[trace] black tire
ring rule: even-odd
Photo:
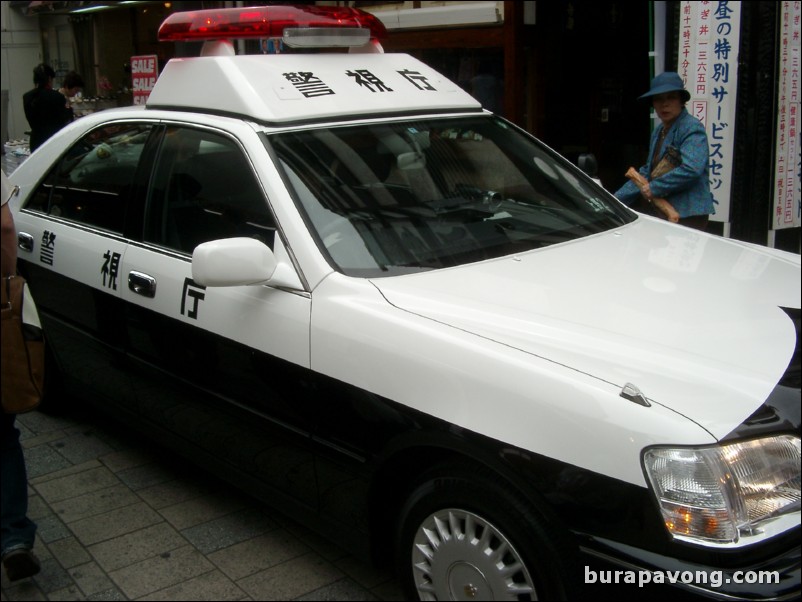
[[[571,545],[569,535],[555,526],[556,521],[548,517],[494,473],[483,468],[460,465],[444,465],[431,471],[417,483],[401,509],[396,558],[399,577],[407,599],[436,600],[565,600],[574,594],[571,576],[577,548]]]

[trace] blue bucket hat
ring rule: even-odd
[[[646,99],[661,94],[674,91],[681,91],[682,102],[687,102],[690,98],[690,93],[685,89],[681,77],[675,72],[665,72],[658,75],[652,80],[650,90],[646,93],[640,96],[639,99]]]

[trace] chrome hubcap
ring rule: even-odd
[[[421,600],[537,600],[534,584],[519,555],[507,538],[494,526],[474,513],[457,509],[444,509],[429,516],[419,527],[413,545],[412,556],[415,584]]]

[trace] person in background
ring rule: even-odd
[[[705,126],[687,111],[685,105],[691,97],[677,72],[665,72],[652,79],[650,90],[638,98],[650,100],[662,124],[652,132],[647,161],[638,171],[647,181],[640,187],[630,180],[615,192],[615,196],[627,205],[636,205],[641,198],[649,202],[655,199],[666,199],[679,215],[679,224],[705,231],[710,216],[715,210],[709,183],[709,147]],[[655,170],[664,158],[673,160],[673,168],[668,171],[660,169],[661,175],[656,175]]]
[[[52,84],[55,73],[52,68],[44,64],[39,64],[33,71],[34,88],[23,95],[23,106],[25,115],[31,128],[30,143],[30,149],[32,153],[54,134],[72,120],[72,112],[64,95],[57,91],[52,89]]]
[[[67,108],[69,109],[71,116],[71,121],[74,117],[73,109],[71,105],[72,99],[80,93],[85,86],[83,78],[79,74],[74,71],[70,71],[63,79],[61,88],[57,91],[62,94],[67,100]]]
[[[470,86],[469,93],[482,104],[483,108],[500,115],[503,109],[502,101],[503,91],[503,83],[494,75],[491,60],[484,58],[479,60],[476,74],[470,81]]]
[[[0,468],[0,514],[0,543],[2,564],[10,581],[15,581],[32,576],[40,572],[41,563],[32,551],[37,525],[27,517],[28,501],[26,465],[19,439],[20,432],[15,426],[15,414],[2,413],[2,448]],[[0,241],[0,260],[3,279],[16,274],[16,233],[12,215],[8,205],[12,192],[6,174],[2,171],[2,205],[0,209],[1,236]]]

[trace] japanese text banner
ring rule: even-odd
[[[707,131],[709,143],[709,174],[711,191],[716,203],[716,213],[710,218],[716,221],[729,222],[732,178],[738,74],[738,58],[740,39],[741,3],[736,1],[682,1],[681,6],[678,70],[691,96],[687,110],[702,121]]]
[[[770,227],[774,230],[800,226],[802,222],[800,218],[802,190],[802,145],[800,139],[800,106],[802,102],[800,95],[800,35],[802,31],[802,2],[797,0],[780,2],[780,30],[778,56],[777,124],[775,154],[772,223]]]

